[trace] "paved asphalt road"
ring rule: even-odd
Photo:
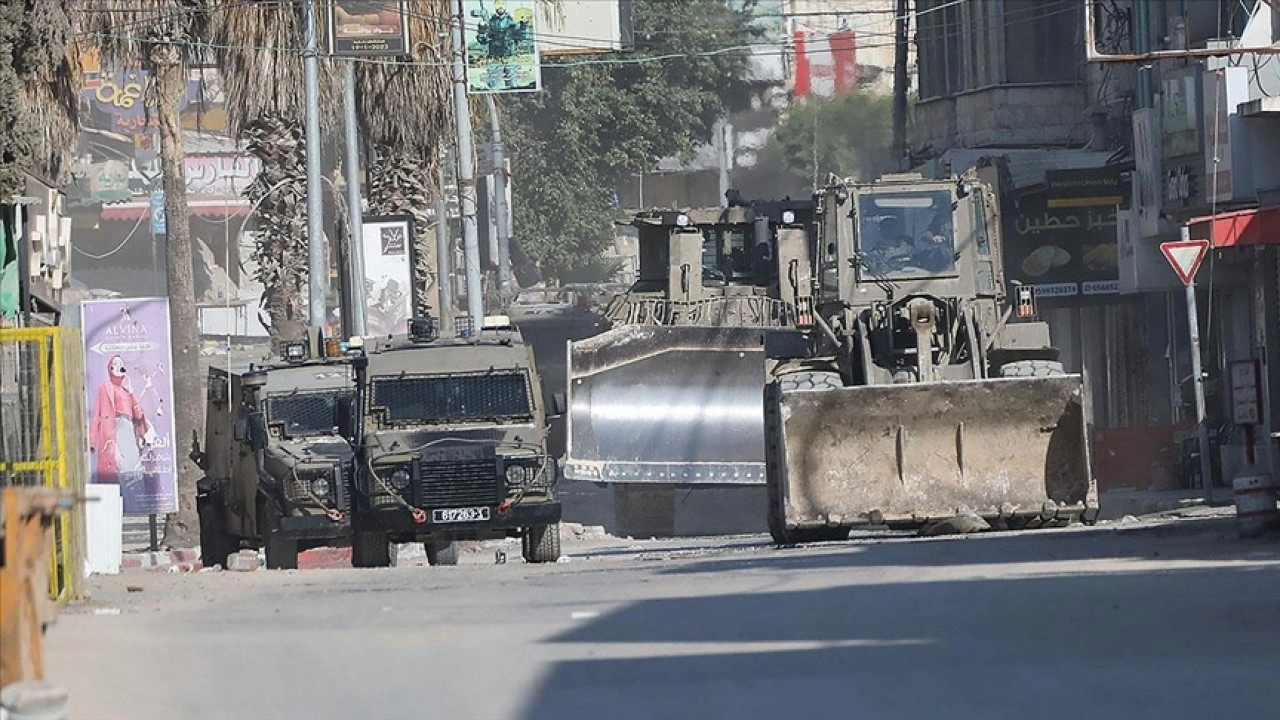
[[[1280,717],[1280,542],[1237,540],[1228,520],[1182,520],[1170,525],[1146,524],[948,539],[863,538],[838,545],[777,549],[757,537],[639,543],[608,538],[570,542],[571,563],[528,567],[517,559],[495,566],[492,548],[469,553],[458,568],[428,568],[409,561],[387,570],[338,570],[170,575],[139,571],[95,581],[92,601],[65,611],[48,635],[48,675],[72,690],[72,717],[80,720],[206,718],[406,719],[735,718],[1048,718],[1187,719]]]

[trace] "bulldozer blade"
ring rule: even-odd
[[[763,388],[765,381],[765,338],[761,329],[652,326],[627,325],[569,345],[568,376],[568,446],[564,475],[571,479],[618,483],[715,484],[764,484]]]
[[[1070,519],[1098,506],[1096,488],[1092,477],[1082,401],[1084,387],[1080,375],[850,387],[833,390],[787,390],[770,404],[771,452],[782,451],[776,471],[775,502],[781,501],[782,517],[788,529],[887,522],[921,522],[970,512],[987,518],[1040,516],[1046,519]]]

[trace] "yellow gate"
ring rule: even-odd
[[[64,327],[0,328],[0,486],[47,487],[82,498],[87,477],[85,389],[81,335],[77,329]],[[50,559],[50,596],[59,602],[77,598],[84,569],[84,546],[83,505],[76,501],[71,511],[58,514],[50,530],[53,550]]]

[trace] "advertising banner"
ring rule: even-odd
[[[366,325],[368,335],[372,337],[407,334],[409,321],[413,314],[413,296],[412,287],[414,260],[413,253],[413,220],[406,216],[382,216],[363,218],[363,237],[365,284]]]
[[[162,298],[89,301],[82,304],[81,317],[84,345],[87,400],[90,479],[93,483],[120,485],[126,515],[166,514],[178,510],[177,477],[173,415],[173,392],[168,299]]]
[[[395,56],[409,55],[409,40],[408,17],[404,2],[380,0],[330,0],[327,4],[327,19],[328,49],[331,54],[344,57]]]
[[[1046,196],[1026,197],[1004,214],[1004,257],[1006,278],[1033,287],[1039,300],[1087,299],[1091,296],[1117,294],[1119,290],[1119,266],[1117,222],[1117,208],[1049,208]]]
[[[535,10],[536,0],[463,0],[464,18],[464,35],[467,58],[468,92],[476,93],[530,92],[540,89],[540,63],[536,37]]]

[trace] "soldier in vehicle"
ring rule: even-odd
[[[910,263],[915,247],[909,235],[904,231],[902,221],[899,217],[891,215],[880,220],[877,227],[878,233],[868,250],[868,263],[873,273],[882,274],[901,270]]]
[[[949,272],[954,268],[955,258],[954,249],[950,240],[950,227],[942,224],[935,224],[921,236],[915,244],[915,248],[911,258],[911,264],[929,272]]]

